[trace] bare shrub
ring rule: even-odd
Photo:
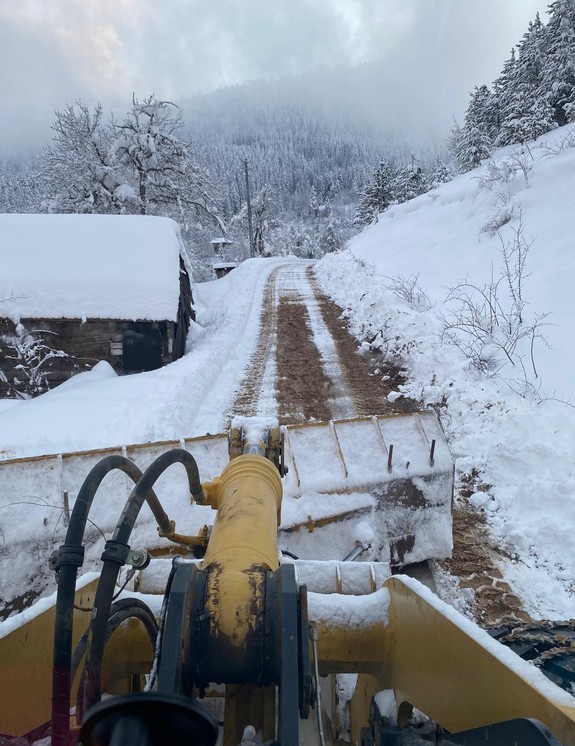
[[[513,205],[506,204],[502,209],[495,212],[487,222],[481,229],[481,233],[485,233],[490,237],[492,237],[498,233],[502,227],[511,221],[513,217]]]
[[[393,293],[407,303],[413,309],[419,311],[426,311],[431,309],[433,305],[428,295],[419,283],[419,274],[413,274],[408,277],[398,275],[390,278],[391,282],[390,288]]]
[[[547,314],[535,315],[528,323],[525,318],[524,282],[526,277],[526,260],[533,241],[525,240],[523,216],[520,212],[519,220],[512,239],[506,242],[499,233],[502,268],[498,278],[492,277],[490,282],[481,285],[465,280],[449,290],[446,301],[449,310],[439,316],[442,324],[442,338],[460,349],[471,362],[474,368],[485,373],[497,374],[505,365],[510,364],[516,368],[523,391],[534,389],[531,379],[538,378],[534,350],[537,339],[547,344],[542,331]]]
[[[545,156],[549,157],[554,156],[565,150],[575,148],[575,131],[571,131],[560,140],[552,143],[545,142],[541,145]]]

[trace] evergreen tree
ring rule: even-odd
[[[452,130],[451,146],[461,171],[466,172],[476,167],[491,154],[494,139],[497,133],[499,116],[499,98],[492,94],[486,85],[482,85],[474,90],[470,97],[470,102],[465,115],[463,127]]]
[[[316,190],[314,185],[312,185],[309,195],[308,206],[309,214],[314,218],[318,217],[319,210],[319,206],[317,194]]]
[[[340,228],[335,220],[329,220],[323,229],[319,237],[319,247],[321,251],[321,254],[334,253],[341,250],[343,243],[340,231]]]
[[[575,119],[575,2],[571,0],[556,0],[549,5],[549,20],[545,30],[542,48],[545,60],[543,74],[543,79],[540,93],[544,95],[553,112],[553,118],[557,125],[561,126]]]
[[[484,84],[475,88],[471,96],[465,120],[466,126],[475,127],[483,133],[488,141],[492,144],[496,139],[500,126],[501,110],[497,96]]]
[[[434,188],[440,184],[449,182],[453,179],[454,175],[449,167],[443,161],[440,157],[437,157],[432,170],[429,180],[430,188]]]
[[[395,178],[394,187],[395,200],[399,203],[404,202],[414,198],[428,191],[429,187],[419,160],[412,154],[410,163],[399,169]]]
[[[541,94],[543,82],[544,58],[543,44],[544,28],[538,13],[535,21],[530,23],[528,29],[518,47],[518,55],[506,99],[506,104],[502,112],[501,130],[497,142],[498,146],[523,142],[534,139],[553,128],[553,112],[548,102],[548,97]]]
[[[514,92],[514,88],[516,81],[516,75],[517,61],[515,48],[512,48],[509,59],[505,61],[501,74],[495,81],[493,85],[493,92],[495,97],[497,110],[500,114],[500,118],[498,124],[498,131],[501,123],[501,112],[504,112],[510,104]]]
[[[40,176],[40,166],[38,162],[38,158],[34,156],[26,160],[10,160],[0,159],[0,213],[34,213],[40,211],[43,198],[42,182]]]
[[[381,160],[380,164],[373,174],[369,182],[361,194],[354,221],[357,226],[364,226],[377,221],[378,215],[395,202],[396,198],[395,192],[397,171],[389,161]]]

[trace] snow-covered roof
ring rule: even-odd
[[[217,237],[219,238],[212,239],[210,243],[213,245],[218,244],[231,244],[234,242],[233,241],[224,237]]]
[[[191,278],[191,270],[184,251],[177,223],[168,218],[147,216],[1,214],[0,222],[0,316],[14,318],[94,318],[176,320],[179,292],[179,257],[183,256]]]
[[[237,267],[238,266],[238,262],[234,261],[225,261],[221,262],[213,263],[213,266],[214,270],[220,269],[224,269],[228,268],[232,269]]]

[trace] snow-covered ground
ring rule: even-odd
[[[559,146],[573,129],[563,128],[521,155],[511,147],[498,152],[493,160],[500,170],[490,189],[481,186],[481,176],[487,174],[488,164],[411,202],[388,210],[377,223],[350,242],[349,251],[327,257],[316,265],[320,285],[344,307],[354,333],[386,353],[402,356],[410,376],[400,392],[439,407],[460,478],[477,470],[481,482],[492,486],[473,495],[470,501],[487,512],[491,529],[511,559],[504,572],[532,615],[544,618],[574,617],[575,537],[574,463],[575,441],[575,410],[567,403],[573,395],[571,373],[575,355],[569,341],[574,318],[569,290],[575,261],[570,245],[574,200],[575,148]],[[218,432],[224,429],[256,342],[264,288],[269,274],[282,260],[248,260],[226,278],[194,287],[199,323],[191,329],[189,355],[161,370],[120,378],[104,363],[33,401],[0,402],[0,459]],[[477,373],[460,349],[441,342],[440,311],[445,311],[447,290],[463,279],[478,287],[498,277],[502,264],[499,237],[484,227],[498,222],[504,244],[513,241],[521,218],[522,236],[530,246],[523,279],[524,317],[528,325],[539,314],[550,313],[542,330],[551,347],[536,339],[535,358],[538,379],[530,371],[530,349],[520,340],[516,358],[494,374]],[[496,346],[503,341],[501,327],[489,339],[483,338],[480,352],[495,371],[504,360]],[[405,279],[415,274],[429,301],[405,292]],[[504,280],[499,289],[503,310],[509,308]],[[524,362],[529,381],[524,380],[520,360]]]
[[[53,390],[33,400],[0,402],[0,459],[79,450],[221,432],[226,428],[235,394],[239,389],[257,339],[263,293],[267,278],[274,267],[287,260],[249,260],[224,279],[194,286],[196,311],[201,324],[193,324],[188,341],[189,355],[160,370],[119,378],[107,363],[101,362],[88,372],[80,374]]]
[[[502,550],[511,557],[503,572],[532,615],[544,618],[571,618],[575,616],[575,382],[575,354],[571,336],[575,320],[572,290],[575,268],[573,245],[573,216],[575,212],[575,129],[572,125],[548,134],[527,148],[509,147],[496,152],[490,162],[412,201],[387,210],[376,223],[351,240],[348,252],[324,257],[317,270],[322,287],[344,308],[354,334],[385,354],[400,354],[410,374],[400,392],[439,409],[460,478],[478,471],[478,481],[491,487],[473,494],[469,501],[487,513],[489,525]],[[518,236],[523,247],[528,246],[522,281],[524,329],[539,316],[547,314],[532,350],[537,378],[531,362],[530,340],[520,340],[511,362],[500,348],[505,339],[504,314],[508,320],[512,306],[506,276],[513,273],[516,256],[511,257],[510,272],[506,274],[502,246],[513,247]],[[463,281],[472,286],[473,328],[459,337],[459,348],[446,343],[441,317],[470,321],[447,297]],[[501,326],[479,335],[479,320],[486,331],[488,318],[482,317],[479,291],[503,274],[498,290]],[[478,372],[460,348],[479,338],[475,349],[492,369],[487,374]]]

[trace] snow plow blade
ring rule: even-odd
[[[373,536],[370,552],[361,559],[389,562],[394,566],[450,556],[452,547],[451,520],[454,466],[436,413],[428,411],[416,414],[366,417],[335,421],[283,426],[267,422],[268,454],[282,474],[283,499],[280,532],[280,546],[304,559],[342,559],[355,546],[357,522],[368,523]],[[229,433],[26,458],[10,458],[10,454],[0,452],[0,507],[5,506],[3,529],[4,552],[0,558],[0,577],[13,577],[13,587],[24,586],[30,581],[14,577],[13,559],[20,546],[44,548],[48,537],[55,537],[59,524],[67,520],[84,477],[99,460],[108,455],[123,455],[143,469],[157,456],[175,447],[189,451],[200,466],[201,481],[208,481],[220,474],[237,448],[242,449],[242,432],[235,419]],[[180,533],[194,534],[213,519],[210,508],[191,504],[185,473],[175,468],[156,485],[158,494],[170,514],[176,517]],[[100,489],[90,517],[103,532],[114,529],[110,521],[111,508],[127,497],[133,485],[122,473],[110,473]],[[158,537],[151,513],[141,517],[136,539],[152,550],[166,545]],[[9,522],[10,505],[30,504],[30,518],[24,531],[17,521]],[[314,541],[314,556],[302,548],[311,530],[322,536],[326,551]],[[4,614],[20,610],[26,603],[10,604],[11,589],[1,594],[7,602]],[[334,546],[342,546],[342,556],[334,557]]]
[[[360,515],[369,523],[374,533],[372,548],[379,560],[388,561],[394,566],[450,556],[452,548],[452,528],[451,517],[454,479],[454,464],[436,414],[429,411],[416,414],[368,417],[284,427],[284,458],[289,470],[284,480],[284,492],[297,500],[302,499],[309,508],[305,522],[289,524],[290,504],[283,512],[282,529],[284,533],[311,531],[344,521],[356,521]]]

